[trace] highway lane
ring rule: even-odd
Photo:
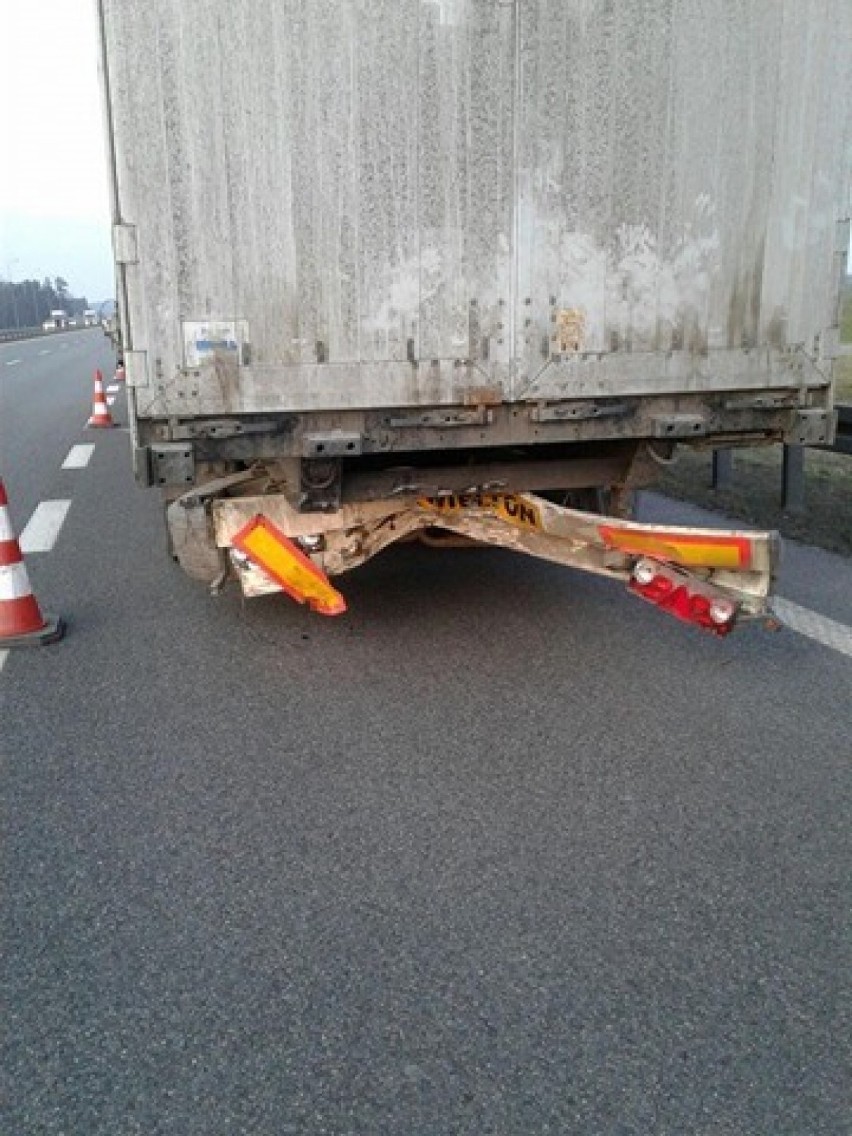
[[[67,639],[48,650],[15,653],[0,676],[7,898],[4,914],[8,1132],[127,1133],[774,1133],[845,1133],[849,1112],[849,833],[852,661],[797,635],[750,629],[722,643],[692,632],[606,583],[503,552],[399,549],[341,581],[351,611],[326,621],[275,597],[244,604],[233,590],[213,600],[166,559],[157,499],[131,485],[126,433],[100,431],[90,465],[75,474],[73,503],[54,551],[27,559],[34,583],[70,620]],[[68,407],[39,427],[67,442]]]
[[[100,367],[107,378],[112,375],[116,359],[109,342],[99,328],[58,334],[0,345],[0,473],[6,484],[13,514],[19,525],[39,501],[63,491],[67,481],[60,468],[69,446],[79,439],[81,429],[91,412],[94,368]]]

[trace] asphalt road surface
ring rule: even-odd
[[[849,1134],[852,1123],[850,1043],[850,759],[852,755],[852,657],[843,649],[852,619],[852,563],[806,548],[790,548],[780,590],[798,609],[833,621],[836,650],[805,634],[748,628],[721,642],[668,619],[610,583],[500,551],[398,548],[340,581],[350,612],[327,621],[277,596],[246,602],[233,590],[214,600],[167,559],[157,496],[132,485],[123,391],[113,406],[119,428],[87,431],[94,366],[112,374],[108,344],[97,330],[0,348],[0,467],[18,532],[45,501],[69,502],[47,550],[26,556],[39,603],[67,617],[66,640],[47,649],[8,651],[0,675],[3,825],[3,1133],[78,1136],[265,1134],[688,1134],[694,1136]],[[689,521],[688,509],[649,496],[645,511]],[[61,468],[73,445],[95,445],[79,468]]]

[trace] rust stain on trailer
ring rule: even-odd
[[[502,384],[498,384],[491,386],[472,387],[463,392],[462,398],[464,406],[498,406],[502,404],[504,395]]]

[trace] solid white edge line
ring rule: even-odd
[[[7,658],[10,653],[9,649],[0,649],[0,672],[2,672],[5,663]]]
[[[771,602],[771,606],[782,623],[790,629],[840,653],[852,658],[852,627],[814,612],[782,597],[775,596]]]
[[[70,500],[53,500],[40,502],[20,536],[19,542],[21,550],[24,554],[50,551],[54,545],[71,504]]]
[[[86,467],[90,460],[95,447],[94,444],[77,444],[72,447],[62,465],[62,469],[81,469]]]

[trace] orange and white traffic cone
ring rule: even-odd
[[[44,645],[61,639],[65,629],[61,617],[43,615],[30,586],[28,575],[19,544],[12,527],[4,483],[0,479],[0,648]]]
[[[113,427],[115,424],[111,416],[105,397],[102,372],[96,369],[94,380],[94,393],[92,414],[87,423],[87,427]]]
[[[114,378],[116,382],[122,382],[126,381],[126,377],[125,368],[123,362],[119,361],[116,367]]]

